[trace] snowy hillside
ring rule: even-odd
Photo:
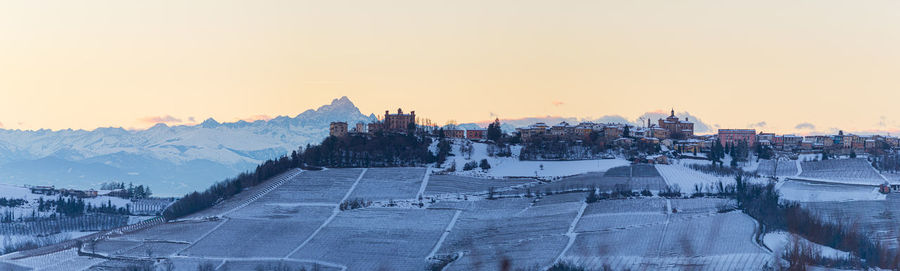
[[[370,122],[375,116],[366,116],[345,96],[315,110],[308,110],[294,117],[281,116],[267,121],[220,123],[210,118],[198,125],[169,127],[164,124],[158,124],[146,130],[131,131],[120,128],[100,128],[90,131],[80,130],[38,131],[0,130],[0,183],[27,184],[35,185],[50,184],[60,187],[88,187],[111,180],[147,184],[159,195],[176,195],[206,187],[212,183],[253,168],[262,161],[282,155],[308,143],[316,143],[328,135],[328,125],[331,121]]]
[[[452,150],[453,154],[443,166],[445,169],[451,167],[455,162],[456,170],[455,175],[488,178],[519,177],[565,177],[590,172],[602,172],[614,167],[629,165],[628,161],[621,159],[579,160],[569,161],[520,161],[518,157],[521,150],[520,146],[511,146],[512,157],[488,156],[488,144],[480,143],[472,143],[472,151],[470,155],[461,151],[461,146],[467,141],[455,139]],[[479,168],[467,171],[463,170],[465,164],[473,162],[479,163],[482,159],[486,159],[492,167],[485,172]]]

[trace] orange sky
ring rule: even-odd
[[[765,121],[761,130],[781,132],[898,130],[900,59],[900,1],[739,1],[699,0],[669,1],[248,1],[6,1],[0,5],[0,123],[8,129],[124,127],[142,128],[164,120],[187,123],[213,117],[221,121],[296,114],[346,94],[367,114],[401,106],[441,122],[553,115],[584,117],[620,115],[632,120],[645,112],[675,107],[721,127],[745,127]],[[814,129],[802,129],[800,123],[811,123]]]

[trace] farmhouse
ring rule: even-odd
[[[35,194],[52,195],[57,193],[56,189],[52,186],[33,186],[35,187],[30,187],[30,189],[31,193]]]

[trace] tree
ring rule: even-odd
[[[491,168],[491,166],[488,161],[487,159],[482,159],[479,166],[483,171],[486,171]]]
[[[500,140],[502,136],[501,124],[500,123],[499,118],[497,118],[494,122],[488,125],[487,134],[487,139],[496,142]]]

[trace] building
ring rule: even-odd
[[[701,141],[694,139],[690,139],[688,140],[682,140],[675,143],[675,150],[683,154],[692,153],[698,153],[702,152],[701,145]]]
[[[462,139],[466,138],[466,132],[465,130],[457,129],[446,129],[448,130],[444,130],[444,134],[446,137],[453,138],[457,138]]]
[[[671,135],[669,130],[659,127],[651,127],[649,131],[649,137],[652,137],[660,139],[668,139]]]
[[[474,140],[482,140],[486,139],[487,134],[487,130],[483,129],[469,129],[465,131],[465,135],[467,139]]]
[[[683,139],[690,138],[694,136],[694,124],[686,118],[682,122],[678,117],[674,116],[674,108],[671,112],[670,116],[664,119],[659,119],[658,121],[659,127],[668,131],[668,136],[678,139]]]
[[[52,186],[33,186],[35,187],[30,187],[30,189],[31,193],[36,194],[51,195],[56,194],[57,190]]]
[[[358,122],[355,126],[351,132],[356,133],[366,133],[366,125],[362,122]]]
[[[415,124],[415,111],[410,111],[409,115],[403,113],[402,109],[398,109],[396,114],[391,114],[386,109],[381,128],[388,132],[404,132],[408,131],[410,124]]]
[[[520,134],[523,141],[527,141],[533,138],[543,136],[549,133],[549,126],[542,122],[539,122],[524,128],[518,128],[517,130]]]
[[[329,131],[330,136],[341,137],[346,136],[348,133],[348,124],[345,122],[331,122],[330,126]]]
[[[574,130],[574,127],[570,126],[567,122],[563,121],[558,124],[551,127],[550,130],[550,134],[554,136],[564,136],[568,135],[570,130]]]
[[[623,136],[624,128],[624,126],[618,125],[607,125],[603,127],[604,137],[608,140],[614,140],[619,138]]]
[[[730,145],[734,145],[742,141],[746,142],[749,147],[754,147],[757,141],[756,138],[756,133],[755,129],[718,129],[718,137],[720,142],[723,146]]]

